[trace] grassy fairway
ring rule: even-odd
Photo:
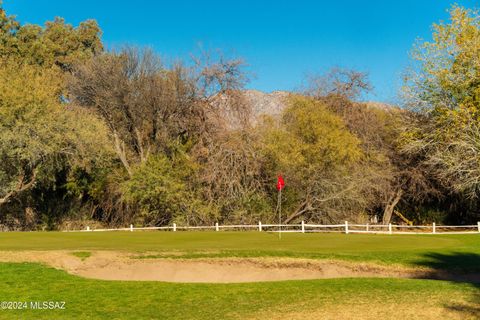
[[[20,318],[25,319],[265,319],[476,319],[480,318],[480,291],[478,284],[428,280],[394,279],[338,279],[232,284],[182,284],[155,282],[130,282],[93,280],[81,278],[38,264],[16,263],[0,263],[0,301],[66,301],[66,310],[0,310],[0,319]],[[172,232],[34,233],[0,233],[0,250],[72,250],[79,259],[90,259],[89,250],[118,250],[145,253],[145,256],[218,257],[236,256],[243,257],[280,256],[322,259],[327,258],[397,264],[426,266],[437,269],[465,269],[480,272],[480,235],[404,235],[284,234],[280,241],[276,234],[252,232]]]
[[[372,261],[382,263],[412,265],[436,263],[435,267],[480,270],[478,258],[480,254],[480,235],[375,235],[309,234],[287,233],[279,240],[276,234],[253,232],[97,232],[84,233],[34,232],[30,233],[0,233],[0,250],[121,250],[139,252],[147,252],[154,256],[158,254],[169,257],[169,253],[182,253],[181,257],[187,258],[202,257],[224,257],[228,256],[247,257],[270,256],[297,257],[321,259],[326,258],[360,261]]]
[[[5,319],[19,318],[40,319],[231,319],[257,318],[284,319],[301,318],[354,319],[396,319],[402,316],[407,319],[474,318],[478,301],[474,301],[478,290],[474,286],[467,284],[456,284],[442,281],[387,279],[346,279],[238,284],[175,284],[148,282],[122,282],[89,280],[72,276],[60,271],[34,264],[0,264],[0,284],[1,300],[12,301],[66,301],[66,310],[0,310],[0,318]]]

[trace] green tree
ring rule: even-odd
[[[480,190],[480,85],[480,17],[477,11],[467,9],[454,5],[450,11],[450,21],[446,23],[434,24],[433,41],[419,42],[413,52],[414,63],[412,69],[407,73],[404,92],[407,105],[413,112],[410,129],[404,134],[404,147],[406,151],[419,157],[430,169],[435,177],[442,185],[472,197],[478,197]]]
[[[20,60],[25,63],[41,65],[47,67],[56,65],[65,71],[69,71],[75,63],[86,60],[103,51],[103,46],[101,40],[101,31],[95,20],[88,20],[80,23],[78,28],[66,23],[63,18],[57,18],[53,21],[46,22],[44,27],[32,24],[21,25],[13,16],[8,16],[2,7],[0,1],[0,57],[3,59],[10,59],[14,58]]]
[[[191,180],[198,167],[180,147],[176,152],[169,157],[163,154],[152,155],[144,162],[133,168],[132,176],[122,184],[124,198],[127,202],[139,207],[139,213],[136,217],[136,222],[142,225],[164,225],[173,222],[188,224],[194,224],[211,223],[215,212],[214,208],[208,207],[197,197],[198,191],[190,188]]]
[[[361,148],[365,155],[357,169],[357,174],[369,187],[363,191],[364,202],[368,203],[367,210],[371,215],[381,215],[384,224],[389,223],[398,205],[402,209],[407,206],[411,208],[438,195],[437,191],[426,174],[424,166],[414,156],[403,151],[399,142],[401,134],[405,128],[404,122],[408,122],[408,112],[392,105],[372,102],[360,102],[355,100],[371,89],[366,73],[345,69],[334,68],[324,75],[309,78],[305,94],[314,98],[322,103],[331,111],[341,117],[349,131],[361,140]]]
[[[284,111],[283,118],[279,125],[271,122],[264,124],[263,140],[263,151],[267,159],[267,170],[272,178],[278,173],[283,173],[288,184],[285,193],[286,209],[291,212],[285,221],[287,223],[302,216],[308,220],[323,221],[333,221],[345,217],[354,215],[358,217],[358,209],[364,207],[364,199],[361,193],[362,187],[361,181],[355,177],[355,167],[360,161],[364,155],[360,147],[360,141],[348,131],[341,118],[329,111],[324,104],[309,98],[295,96],[290,98],[290,106]],[[272,187],[275,182],[271,181]]]
[[[61,103],[59,98],[62,88],[61,78],[58,70],[9,62],[0,64],[0,209],[14,199],[20,202],[20,206],[25,207],[29,204],[21,203],[22,195],[30,191],[36,185],[55,179],[55,173],[59,167],[64,168],[67,163],[72,167],[81,167],[87,170],[101,163],[103,157],[108,158],[109,151],[107,130],[103,123],[95,116],[85,111],[69,107]]]

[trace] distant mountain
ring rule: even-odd
[[[286,98],[293,93],[285,91],[274,91],[270,93],[266,93],[256,90],[245,90],[243,93],[246,100],[252,107],[252,118],[255,119],[262,115],[269,115],[275,117],[280,116],[283,110],[286,108],[287,104]],[[368,108],[388,111],[398,109],[398,108],[392,105],[380,102],[372,101],[362,103]]]
[[[251,119],[253,123],[263,115],[268,115],[274,117],[279,117],[284,109],[286,108],[287,104],[286,98],[291,94],[285,91],[275,91],[270,93],[266,93],[256,90],[244,90],[244,96],[247,101],[252,107],[252,112]]]
[[[240,93],[244,103],[248,104],[251,108],[251,112],[248,122],[254,126],[265,115],[278,119],[288,104],[287,97],[293,93],[285,91],[274,91],[270,93],[266,93],[258,90],[245,90]],[[221,117],[228,127],[233,128],[238,128],[240,124],[235,109],[227,108],[223,109],[226,110]],[[395,106],[384,103],[372,101],[361,103],[369,109],[376,109],[384,111],[390,111],[399,110]],[[223,103],[231,106],[227,97],[223,95],[216,98],[219,104]]]

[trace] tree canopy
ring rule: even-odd
[[[259,109],[267,101],[253,101],[247,94],[248,73],[243,60],[216,52],[204,52],[190,60],[167,63],[152,49],[127,46],[114,50],[104,50],[100,28],[94,20],[87,20],[74,27],[59,17],[42,25],[22,24],[0,7],[0,227],[4,229],[49,229],[75,228],[93,224],[114,226],[130,224],[142,225],[237,223],[273,222],[277,219],[275,179],[281,173],[285,178],[283,222],[379,221],[388,223],[397,217],[398,212],[416,222],[448,221],[461,222],[476,220],[479,215],[480,173],[479,165],[480,145],[479,111],[480,107],[480,16],[476,11],[453,5],[450,11],[450,21],[434,24],[432,41],[419,41],[414,48],[412,66],[405,74],[402,105],[398,106],[359,101],[362,95],[372,89],[366,72],[337,67],[308,78],[306,86],[299,92],[284,93],[274,103],[278,110],[262,115]]]
[[[54,65],[58,66],[63,70],[70,70],[73,65],[79,61],[84,61],[93,56],[103,51],[103,45],[100,38],[101,34],[100,29],[95,20],[89,20],[81,22],[79,26],[75,28],[71,25],[66,23],[64,19],[60,18],[56,18],[52,21],[46,22],[44,26],[30,24],[22,25],[16,20],[14,16],[9,16],[1,6],[0,1],[0,57],[3,59],[10,58],[20,59],[23,63],[36,64],[47,67]]]
[[[441,183],[471,197],[478,197],[480,189],[479,148],[479,120],[480,102],[479,97],[480,65],[477,58],[480,53],[480,21],[478,12],[453,5],[450,14],[450,23],[434,24],[433,40],[417,44],[414,51],[415,66],[407,75],[404,93],[408,107],[415,111],[414,125],[405,135],[405,148],[408,152],[421,154],[424,162]]]

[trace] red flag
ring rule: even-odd
[[[283,175],[279,175],[277,181],[276,187],[278,191],[280,191],[284,188],[285,184],[284,180],[282,176]]]

